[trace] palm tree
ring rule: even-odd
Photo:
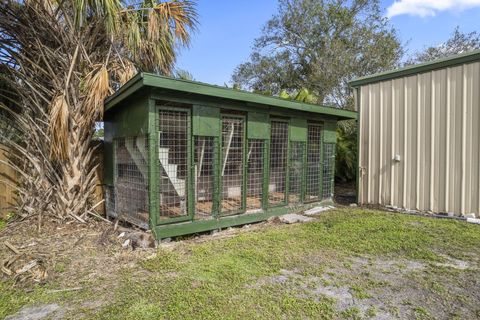
[[[18,186],[18,213],[24,217],[38,216],[39,220],[46,215],[62,220],[73,219],[84,221],[95,207],[93,197],[96,180],[95,173],[96,165],[91,141],[94,133],[95,122],[101,120],[104,99],[139,71],[149,71],[167,75],[171,74],[178,49],[189,44],[190,36],[197,23],[194,2],[176,0],[170,1],[146,0],[138,2],[122,0],[5,0],[0,2],[0,67],[2,71],[0,82],[11,90],[1,93],[0,107],[13,119],[16,134],[11,138],[4,138],[0,133],[0,142],[10,150],[9,165],[15,169],[22,178]],[[15,108],[1,102],[13,95]]]

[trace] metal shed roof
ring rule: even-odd
[[[145,87],[161,88],[188,94],[196,94],[205,96],[238,101],[261,105],[288,109],[327,115],[334,116],[341,120],[357,118],[357,112],[337,108],[299,102],[259,94],[218,86],[197,82],[177,79],[146,73],[140,73],[131,79],[116,92],[105,101],[105,111],[108,111],[118,104],[127,97]]]
[[[389,71],[379,73],[368,76],[357,78],[349,82],[350,87],[358,87],[363,85],[382,81],[406,76],[443,68],[444,68],[480,60],[480,50],[476,50],[467,53],[455,55],[448,57],[424,63],[409,66]]]

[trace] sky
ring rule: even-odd
[[[199,24],[198,29],[193,35],[190,47],[182,50],[177,61],[177,68],[189,71],[197,81],[220,85],[231,84],[231,76],[234,70],[239,64],[248,60],[255,39],[261,35],[262,28],[265,24],[277,11],[277,0],[197,0],[197,9],[199,16]],[[397,29],[401,40],[407,50],[407,54],[411,54],[426,47],[439,44],[448,39],[457,24],[462,32],[480,31],[480,0],[381,0],[384,15],[390,19],[391,25]]]

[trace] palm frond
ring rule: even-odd
[[[59,93],[52,101],[50,107],[50,121],[48,129],[52,142],[50,152],[50,157],[53,159],[62,160],[66,158],[68,153],[68,141],[69,111],[68,104],[64,93]]]
[[[103,113],[103,103],[106,97],[107,97],[114,92],[110,85],[109,73],[105,65],[101,65],[86,75],[84,85],[86,97],[84,104],[84,110],[83,115],[84,121],[89,121],[90,124],[93,120],[88,118],[93,117],[94,122],[100,113],[100,117]]]

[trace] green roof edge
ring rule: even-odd
[[[119,103],[126,97],[145,86],[156,87],[207,96],[247,102],[269,106],[280,107],[301,111],[319,113],[333,116],[344,119],[357,119],[357,112],[331,107],[305,103],[283,99],[278,97],[266,96],[250,92],[229,88],[204,83],[193,81],[171,78],[148,73],[139,73],[131,79],[116,92],[105,100],[105,111],[109,110]]]
[[[480,50],[476,50],[468,52],[439,59],[432,61],[396,69],[367,76],[357,78],[349,81],[349,87],[356,87],[368,84],[392,79],[425,72],[466,63],[472,62],[480,60]]]

